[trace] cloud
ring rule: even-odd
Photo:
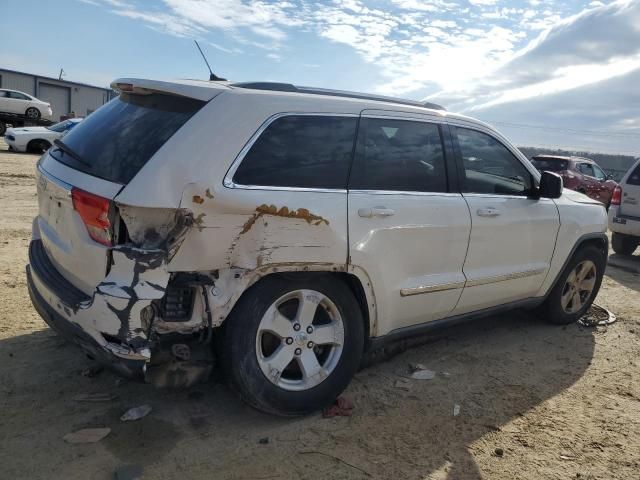
[[[476,111],[500,104],[525,100],[569,90],[626,74],[640,68],[640,30],[636,27],[640,22],[640,2],[619,2],[603,7],[597,7],[565,19],[541,34],[497,68],[487,73],[473,83],[462,88],[446,88],[429,98],[443,102],[452,108],[468,111]]]

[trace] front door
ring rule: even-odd
[[[459,162],[461,190],[470,210],[472,226],[468,252],[463,266],[467,284],[453,313],[461,314],[507,303],[534,296],[541,286],[549,268],[559,227],[559,215],[555,203],[549,199],[537,199],[529,197],[533,184],[533,176],[520,159],[491,134],[477,130],[452,126],[451,130]]]
[[[453,168],[447,168],[447,159],[453,160],[449,143],[443,142],[442,127],[429,117],[416,118],[388,116],[361,117],[357,146],[349,184],[348,207],[350,262],[366,271],[371,280],[377,305],[378,321],[372,332],[373,336],[383,335],[393,330],[441,318],[449,314],[458,301],[464,285],[463,265],[470,231],[470,220],[468,208],[461,194],[452,192],[448,180]]]

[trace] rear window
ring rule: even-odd
[[[293,115],[280,118],[271,123],[253,145],[238,168],[233,178],[234,182],[241,185],[310,188],[346,189],[355,137],[357,121],[355,117],[312,116],[307,115]]]
[[[537,170],[542,171],[552,171],[554,172],[566,170],[569,168],[569,163],[567,160],[553,159],[532,159],[532,163]]]
[[[73,168],[94,176],[118,183],[125,184],[129,182],[164,143],[203,106],[206,102],[189,98],[163,94],[133,95],[123,93],[97,110],[75,127],[61,140],[79,159],[55,146],[51,151],[51,155],[59,161]]]

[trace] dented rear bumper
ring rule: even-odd
[[[80,346],[93,357],[129,377],[143,378],[147,364],[151,358],[148,337],[149,325],[144,325],[142,311],[154,301],[164,296],[169,277],[166,267],[166,252],[162,250],[143,250],[130,247],[115,247],[112,253],[112,265],[109,273],[96,288],[92,296],[87,295],[75,287],[60,274],[48,257],[41,240],[36,237],[30,244],[27,271],[28,287],[32,303],[45,322],[62,335]]]

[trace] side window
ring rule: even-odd
[[[594,177],[595,175],[593,168],[591,164],[584,163],[580,163],[582,164],[579,164],[579,168],[580,172],[584,174],[589,176]]]
[[[463,128],[455,127],[454,131],[456,135],[462,159],[464,171],[462,182],[463,192],[468,193],[496,194],[513,195],[526,195],[532,188],[532,176],[523,164],[501,143],[490,135],[477,131]]]
[[[593,165],[592,167],[593,169],[595,178],[596,178],[601,181],[607,180],[606,179],[606,175],[602,170],[601,168],[596,165]]]
[[[0,98],[4,98],[8,96],[8,92],[0,90]]]
[[[13,99],[24,100],[29,100],[29,98],[22,94],[17,92],[9,92],[9,97]]]
[[[633,171],[629,176],[626,181],[625,183],[632,185],[640,185],[640,164],[638,164]]]
[[[360,125],[358,143],[349,185],[349,189],[404,191],[429,192],[447,192],[447,179],[444,154],[439,127],[434,124],[405,120],[362,118]]]
[[[269,125],[249,150],[235,173],[233,181],[242,185],[341,189],[346,189],[356,130],[357,118],[351,117],[293,115],[279,118]]]

